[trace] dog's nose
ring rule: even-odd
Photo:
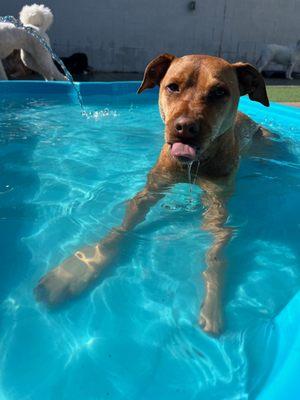
[[[178,136],[188,137],[192,137],[198,134],[199,132],[199,127],[197,123],[193,120],[187,117],[181,117],[177,118],[174,125],[175,125],[175,131]]]

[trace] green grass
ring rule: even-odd
[[[267,91],[270,101],[281,102],[300,102],[300,86],[267,86]]]

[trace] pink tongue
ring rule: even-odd
[[[180,143],[181,142],[177,142],[173,144],[171,148],[171,155],[175,157],[183,157],[187,158],[191,160],[195,160],[196,156],[196,152],[194,148],[186,144]]]

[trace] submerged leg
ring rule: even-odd
[[[230,180],[225,186],[219,186],[215,184],[209,184],[204,188],[206,192],[203,196],[202,200],[206,208],[203,219],[202,229],[209,231],[213,237],[213,241],[206,254],[206,263],[207,267],[203,274],[205,286],[205,295],[199,318],[199,322],[204,331],[213,334],[219,334],[222,329],[223,322],[221,301],[226,261],[223,254],[224,247],[230,240],[232,233],[232,228],[223,226],[226,222],[228,215],[226,207],[226,202],[232,192],[232,184]]]
[[[145,188],[140,192],[129,202],[124,219],[121,225],[112,229],[108,235],[94,246],[87,246],[76,252],[57,267],[44,276],[39,282],[35,289],[36,299],[50,305],[56,305],[80,293],[98,278],[104,268],[111,264],[116,259],[125,240],[128,232],[132,230],[138,224],[144,220],[151,207],[156,204],[158,200],[164,196],[164,191],[169,187],[169,182],[165,181],[159,181],[155,175],[150,173],[148,177],[148,182]]]

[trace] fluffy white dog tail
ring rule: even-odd
[[[25,5],[22,9],[19,15],[21,21],[23,25],[32,25],[40,29],[45,32],[51,25],[53,21],[53,15],[50,9],[42,4],[34,4],[30,5]]]

